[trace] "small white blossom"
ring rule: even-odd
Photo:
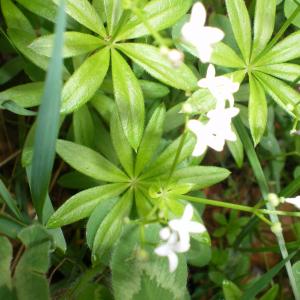
[[[178,233],[179,237],[178,246],[178,251],[181,252],[185,252],[189,250],[190,246],[190,234],[193,233],[202,233],[206,231],[206,229],[204,225],[200,223],[193,221],[192,222],[193,213],[193,209],[192,205],[188,204],[185,208],[183,215],[180,219],[176,219],[169,221],[169,225],[172,230]]]
[[[178,68],[183,63],[184,59],[184,55],[182,51],[175,49],[170,49],[164,46],[163,45],[160,49],[160,53],[168,58],[168,59],[175,68]]]
[[[231,107],[234,105],[234,99],[233,94],[239,90],[239,83],[234,82],[229,78],[225,76],[215,76],[216,74],[215,68],[211,63],[208,67],[206,76],[207,77],[200,80],[199,79],[198,86],[202,88],[207,88],[216,99],[217,101],[217,106],[224,106],[225,108],[225,104],[226,100],[228,100]]]
[[[190,19],[182,28],[181,32],[184,39],[196,48],[198,53],[199,59],[204,63],[209,62],[213,51],[213,45],[220,41],[224,38],[224,32],[217,28],[213,27],[205,26],[206,16],[206,12],[205,8],[201,2],[196,2],[193,6]]]
[[[236,141],[236,134],[232,131],[231,122],[232,118],[239,113],[239,109],[235,107],[230,108],[217,108],[208,112],[206,116],[210,119],[205,124],[198,120],[192,120],[188,121],[187,126],[196,136],[197,141],[194,149],[192,155],[195,156],[201,156],[206,150],[208,146],[216,151],[222,151],[224,147],[226,140],[231,141]]]
[[[293,205],[297,208],[300,209],[300,196],[296,196],[298,197],[290,198],[284,198],[284,202],[285,202],[289,203]]]

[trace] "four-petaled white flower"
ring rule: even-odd
[[[181,32],[184,39],[196,48],[198,53],[199,58],[203,63],[207,63],[210,59],[213,51],[213,45],[220,41],[224,38],[224,32],[217,28],[213,27],[205,26],[206,16],[206,12],[205,8],[201,2],[196,2],[193,6],[190,19],[187,23],[183,25]]]
[[[239,90],[239,83],[234,82],[229,78],[225,76],[216,76],[215,68],[211,63],[208,67],[206,76],[207,77],[200,80],[199,79],[198,86],[202,88],[207,88],[216,99],[217,101],[217,107],[221,106],[225,108],[226,100],[228,100],[231,107],[234,105],[234,99],[233,94]]]
[[[231,119],[239,113],[239,109],[235,107],[225,108],[219,108],[221,107],[215,109],[208,112],[206,116],[210,119],[205,123],[198,120],[189,120],[187,124],[188,129],[192,131],[196,136],[196,144],[192,154],[194,156],[201,156],[206,150],[208,146],[216,151],[222,151],[224,147],[226,140],[231,141],[236,141],[236,135],[232,130],[231,123]]]
[[[298,197],[290,198],[284,198],[284,202],[285,202],[289,203],[293,205],[297,208],[300,209],[300,196],[296,196]]]
[[[158,246],[154,251],[157,255],[167,257],[169,262],[169,271],[174,272],[178,265],[178,258],[177,253],[183,253],[188,251],[190,247],[190,233],[202,233],[206,231],[205,226],[200,223],[191,220],[193,216],[193,209],[192,205],[188,204],[185,209],[183,215],[180,219],[176,219],[169,221],[169,227],[165,227],[160,230],[160,236],[162,240],[166,241],[166,242]]]

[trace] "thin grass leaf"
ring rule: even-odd
[[[59,128],[59,117],[62,83],[62,79],[63,61],[62,57],[63,45],[63,38],[65,26],[65,18],[64,1],[61,1],[61,4],[58,13],[55,33],[56,31],[53,53],[47,74],[44,92],[41,103],[37,119],[37,124],[36,129],[33,155],[31,179],[31,191],[34,205],[38,215],[41,218],[51,176],[51,173],[54,161],[56,141]]]

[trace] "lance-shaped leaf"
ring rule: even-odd
[[[255,77],[250,75],[249,79],[250,87],[249,109],[249,122],[251,134],[255,145],[259,143],[265,131],[266,126],[267,122],[267,113],[268,115],[266,96],[263,87],[260,82],[259,83]]]
[[[230,175],[230,171],[226,169],[217,167],[205,166],[193,166],[179,169],[175,171],[172,177],[175,181],[176,180],[181,183],[188,183],[193,184],[193,190],[196,190],[205,188],[215,184],[226,179]]]
[[[144,44],[132,43],[123,43],[117,46],[123,52],[155,78],[166,84],[179,89],[190,91],[197,89],[197,79],[192,71],[184,64],[177,68],[175,68],[167,58],[161,54],[159,49],[153,46],[148,45]]]
[[[127,217],[131,209],[133,196],[133,190],[128,190],[116,204],[105,218],[99,227],[95,235],[92,252],[92,257],[94,261],[101,261],[104,257],[108,255],[110,250],[113,245],[118,239],[122,231],[123,226],[124,222],[124,218]]]
[[[300,49],[299,45],[300,41],[300,31],[296,31],[288,36],[278,43],[273,47],[255,63],[255,65],[259,65],[276,64],[289,61],[300,57]]]
[[[250,19],[244,0],[226,0],[226,5],[228,14],[236,41],[240,49],[246,63],[248,63],[250,58],[251,48],[251,26]]]
[[[115,98],[121,123],[125,134],[131,146],[136,150],[140,143],[144,128],[144,101],[142,91],[137,79],[129,66],[122,56],[116,51],[112,51],[112,70],[113,82]]]
[[[123,129],[118,113],[116,109],[114,109],[111,116],[110,129],[111,137],[113,145],[119,160],[127,173],[130,177],[133,176],[133,152],[124,133]]]
[[[276,12],[276,0],[261,0],[256,2],[255,16],[254,23],[254,35],[252,53],[251,55],[253,60],[263,50],[269,41],[272,35],[274,28]]]
[[[62,94],[62,104],[61,113],[70,113],[84,104],[92,97],[100,86],[107,72],[109,65],[109,51],[106,47],[98,52],[87,58],[84,62],[75,72],[69,79],[64,86]]]
[[[115,197],[122,193],[126,189],[126,185],[121,183],[117,183],[115,184],[109,184],[88,189],[80,192],[74,195],[70,198],[52,215],[48,221],[47,226],[49,228],[54,228],[63,226],[77,221],[85,218],[91,215],[91,214],[98,205],[107,199]]]
[[[79,23],[98,34],[102,36],[106,36],[106,31],[104,27],[101,19],[99,15],[95,9],[92,5],[88,0],[66,0],[67,4],[66,5],[66,13],[69,15]],[[54,3],[59,4],[60,0],[53,0]]]
[[[163,0],[154,0],[146,4],[142,10],[145,20],[147,20],[148,25],[158,31],[169,27],[176,23],[189,9],[192,3],[192,0],[179,1],[181,0],[171,0],[167,1]],[[144,22],[142,22],[139,16],[133,15],[122,29],[120,33],[117,38],[118,40],[127,39],[131,39],[143,36],[149,34],[151,34],[148,29]]]
[[[64,38],[63,57],[70,57],[80,55],[85,53],[90,52],[105,45],[104,41],[99,38],[92,35],[78,32],[70,32],[64,32]],[[50,57],[52,53],[54,38],[54,34],[45,35],[38,38],[33,41],[29,46],[32,50],[39,54],[44,55]]]
[[[66,162],[76,170],[86,175],[98,180],[102,180],[108,182],[126,182],[128,179],[126,175],[119,169],[109,161],[101,155],[95,151],[90,149],[87,147],[64,140],[58,140],[56,148],[57,152],[65,162]]]
[[[243,144],[239,135],[234,125],[232,123],[231,125],[232,131],[235,133],[236,137],[236,141],[226,141],[227,147],[228,145],[229,150],[233,157],[236,163],[238,168],[241,168],[243,164],[244,156],[244,149]]]
[[[164,105],[160,105],[154,112],[147,126],[137,154],[135,168],[135,176],[138,176],[146,165],[147,165],[153,156],[160,142],[163,131],[164,126],[165,114],[166,113]]]
[[[11,279],[11,273],[10,268],[12,257],[13,251],[12,246],[8,239],[4,236],[0,236],[0,254],[1,258],[0,263],[0,271],[1,275],[0,280],[0,295],[4,295],[4,293],[10,290],[12,286]]]

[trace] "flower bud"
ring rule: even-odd
[[[274,193],[270,193],[269,195],[268,193],[268,199],[269,203],[270,203],[275,207],[277,207],[281,202],[278,196],[276,196],[278,195]]]
[[[275,222],[277,223],[273,223],[272,227],[271,225],[271,230],[275,235],[278,234],[282,233],[282,226],[280,222]]]

